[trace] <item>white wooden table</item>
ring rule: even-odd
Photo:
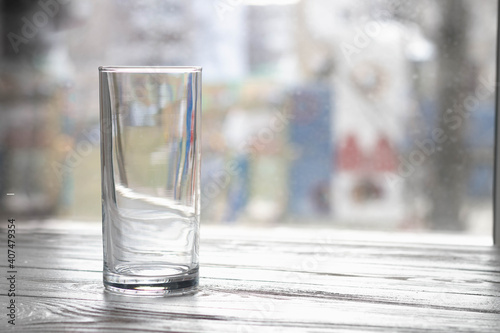
[[[2,227],[0,239],[0,269],[3,273],[0,282],[0,332],[285,332],[407,332],[500,332],[500,251],[488,246],[452,245],[419,245],[404,240],[390,243],[368,239],[358,240],[333,231],[274,229],[245,229],[203,226],[201,238],[201,275],[199,291],[193,295],[165,298],[146,298],[118,296],[105,292],[102,283],[102,245],[99,227],[50,230],[44,229],[30,230],[17,225],[15,253],[15,297],[7,296],[11,284],[8,280],[7,235]],[[11,299],[15,299],[15,326],[8,323],[8,306]]]

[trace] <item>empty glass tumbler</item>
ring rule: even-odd
[[[186,293],[194,290],[198,284],[198,260],[200,205],[200,153],[201,67],[100,67],[100,100],[102,211],[104,263],[103,274],[105,288],[110,291],[133,295],[165,295]]]

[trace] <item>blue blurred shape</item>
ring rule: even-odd
[[[312,216],[325,215],[330,213],[331,182],[333,161],[332,140],[332,93],[328,87],[320,84],[314,84],[297,87],[291,91],[290,98],[292,119],[290,123],[289,134],[290,143],[292,147],[294,158],[290,164],[289,181],[289,190],[288,211],[291,216]]]

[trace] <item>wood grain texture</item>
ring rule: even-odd
[[[167,298],[146,298],[117,296],[105,292],[102,283],[102,246],[99,229],[93,227],[85,230],[18,230],[16,237],[16,326],[9,325],[6,318],[8,297],[6,233],[0,233],[0,253],[4,253],[4,259],[0,258],[0,297],[1,301],[0,332],[333,332],[500,332],[500,254],[498,249],[488,246],[438,245],[409,243],[402,240],[392,243],[346,238],[332,231],[294,230],[271,231],[204,227],[202,231],[200,291],[192,295]]]

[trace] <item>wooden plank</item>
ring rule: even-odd
[[[123,331],[130,328],[141,332],[145,327],[154,332],[166,329],[174,331],[232,331],[261,331],[265,329],[286,330],[296,328],[320,331],[327,331],[336,328],[369,331],[388,331],[393,330],[450,332],[471,331],[497,332],[498,314],[442,310],[414,307],[330,300],[302,299],[281,296],[277,297],[253,296],[246,294],[229,294],[202,289],[197,295],[185,297],[183,301],[175,299],[164,299],[136,302],[105,299],[101,301],[57,298],[34,299],[19,297],[19,329],[23,332],[49,331],[53,332],[76,329],[82,329],[100,331]]]
[[[167,298],[145,298],[117,296],[104,292],[102,285],[102,247],[99,231],[58,232],[34,231],[18,234],[17,261],[19,266],[16,283],[17,324],[14,330],[21,332],[123,332],[132,331],[155,332],[173,331],[178,332],[275,332],[332,331],[357,332],[417,331],[446,332],[497,332],[500,318],[500,255],[497,249],[488,246],[424,245],[405,243],[401,244],[350,240],[307,234],[289,234],[284,238],[275,235],[259,237],[257,232],[246,237],[235,231],[234,237],[228,237],[229,232],[208,234],[202,241],[200,290],[195,295]],[[7,305],[8,280],[0,279],[0,300]],[[1,314],[0,330],[13,330]],[[0,234],[0,248],[5,248],[5,234]],[[0,261],[0,270],[6,272],[6,261]]]

